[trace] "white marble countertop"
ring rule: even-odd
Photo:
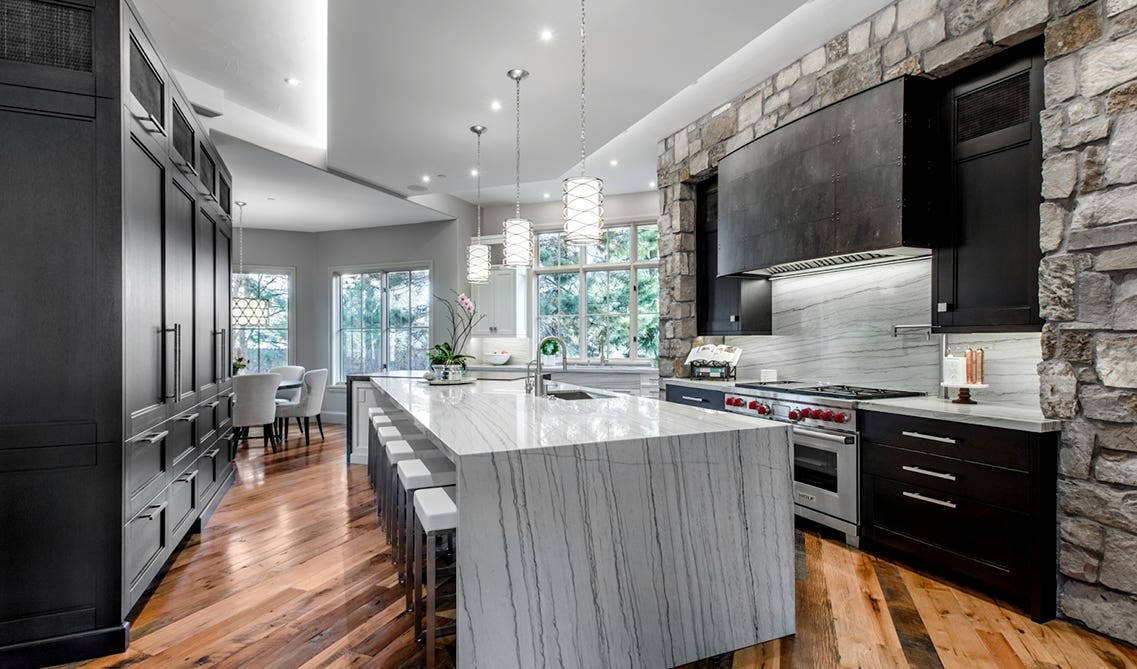
[[[856,407],[863,410],[966,423],[1038,433],[1061,431],[1062,420],[1045,418],[1040,408],[1022,405],[979,400],[977,404],[971,405],[954,404],[950,400],[931,396],[913,397],[861,401],[855,402]],[[736,385],[736,380],[703,380],[683,378],[665,378],[665,384],[683,386],[728,390]]]
[[[523,381],[493,381],[451,386],[431,386],[419,379],[373,377],[372,384],[408,412],[416,423],[454,457],[505,451],[533,450],[579,444],[600,443],[757,429],[786,429],[786,424],[622,394],[603,399],[569,400],[535,397],[525,392]]]
[[[1044,418],[1040,408],[1002,403],[979,402],[973,405],[954,404],[949,400],[940,397],[914,397],[864,401],[858,402],[858,408],[863,410],[951,421],[1038,433],[1054,432],[1062,429],[1063,420]]]

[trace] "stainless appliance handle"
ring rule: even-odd
[[[689,401],[704,403],[708,402],[707,398],[693,397],[695,396],[681,395],[681,399]]]
[[[851,435],[839,435],[795,426],[793,429],[794,434],[841,444],[851,444],[855,443],[855,437]]]
[[[909,472],[931,477],[939,478],[950,481],[956,481],[957,477],[953,474],[940,472],[929,470],[916,466],[911,466],[903,465],[902,469]]]
[[[954,438],[937,436],[911,431],[902,431],[902,435],[914,438],[950,444],[956,444],[957,442]]]
[[[953,509],[957,508],[957,504],[953,502],[930,497],[918,493],[906,491],[902,491],[903,495],[910,498],[929,503]]]

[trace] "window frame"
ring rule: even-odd
[[[296,268],[292,266],[244,265],[244,273],[231,271],[230,288],[233,299],[237,297],[234,284],[237,278],[243,275],[256,274],[287,275],[288,279],[288,308],[287,313],[288,325],[286,329],[287,342],[286,365],[293,365],[296,359],[295,329],[296,299]],[[235,334],[237,330],[246,330],[263,329],[259,327],[241,327],[233,324],[234,335],[230,338],[233,343],[237,341]],[[230,356],[236,357],[235,347],[231,344]],[[232,311],[232,304],[230,304],[230,314]],[[277,328],[262,328],[266,329],[279,329]]]
[[[658,226],[658,220],[639,217],[630,217],[625,219],[611,219],[605,222],[604,229],[627,228],[631,230],[627,261],[596,263],[588,263],[585,249],[581,249],[578,264],[570,265],[540,266],[539,236],[563,232],[560,224],[543,224],[534,227],[534,260],[531,268],[530,293],[531,318],[529,323],[533,335],[531,339],[532,355],[537,355],[536,347],[539,340],[540,308],[540,275],[576,273],[578,281],[580,356],[568,359],[576,363],[588,363],[591,359],[588,355],[588,310],[587,273],[599,271],[628,271],[631,290],[627,317],[629,321],[629,355],[625,358],[608,358],[608,363],[614,365],[643,365],[645,361],[654,363],[658,362],[658,352],[654,357],[640,357],[638,337],[639,323],[638,271],[642,269],[662,269],[658,255],[653,259],[639,260],[639,237],[638,228],[642,226]]]
[[[434,340],[434,334],[436,310],[433,305],[436,285],[436,275],[433,262],[424,260],[403,262],[357,265],[334,266],[329,268],[329,312],[330,318],[329,347],[329,359],[332,385],[346,385],[346,375],[342,373],[342,366],[340,340],[340,277],[345,274],[369,274],[384,273],[382,329],[382,370],[373,371],[386,371],[389,358],[389,293],[386,275],[393,272],[420,271],[427,270],[431,288],[431,293],[428,324],[428,343]]]

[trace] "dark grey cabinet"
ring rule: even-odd
[[[937,215],[929,193],[932,188],[930,159],[933,95],[930,82],[904,76],[865,91],[796,120],[730,153],[719,162],[719,276],[766,270],[790,263],[829,257],[905,248],[931,248]]]
[[[214,223],[214,264],[215,268],[214,297],[215,310],[214,333],[217,342],[215,346],[216,378],[219,391],[227,391],[232,385],[231,350],[231,292],[232,288],[230,279],[231,269],[231,231],[227,228]],[[206,214],[206,219],[212,221]],[[227,416],[227,405],[225,409]]]
[[[932,323],[939,332],[1013,331],[1038,331],[1044,322],[1039,313],[1038,282],[1042,154],[1039,116],[1043,103],[1043,60],[1041,43],[1033,42],[967,69],[945,82],[941,97],[942,163],[949,166],[943,179],[949,186],[948,219],[933,254]]]
[[[129,640],[127,615],[187,533],[214,509],[232,480],[228,425],[229,390],[217,387],[218,370],[228,367],[227,345],[212,333],[229,327],[229,220],[213,186],[207,197],[192,177],[199,146],[210,152],[215,182],[229,192],[231,177],[128,4],[119,0],[5,0],[0,43],[0,209],[7,243],[16,250],[0,266],[0,310],[11,327],[1,327],[0,468],[0,667],[46,666],[124,650]],[[198,467],[203,453],[222,453],[209,472],[210,485],[202,489]],[[214,428],[214,404],[227,407],[221,429]],[[61,39],[42,40],[45,29]]]
[[[717,179],[713,178],[699,184],[697,189],[696,216],[696,305],[697,331],[699,335],[747,335],[772,334],[772,312],[770,284],[768,279],[757,277],[718,277],[717,272],[721,241],[718,228],[718,194]]]

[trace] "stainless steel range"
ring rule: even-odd
[[[924,393],[838,385],[813,385],[794,382],[740,383],[725,394],[726,411],[765,418],[793,425],[795,506],[798,515],[844,532],[847,544],[855,546],[859,544],[859,439],[856,416],[856,401],[920,395]]]

